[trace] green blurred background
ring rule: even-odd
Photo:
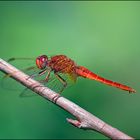
[[[140,68],[140,2],[100,2],[95,1],[87,2],[86,1],[80,2],[60,2],[50,1],[39,2],[0,2],[0,57],[6,60],[11,57],[36,57],[42,54],[50,55],[65,54],[74,60],[77,64],[85,66],[94,72],[106,78],[123,83],[127,85],[131,86],[137,90],[137,94],[129,94],[125,91],[120,90],[91,80],[79,78],[76,84],[65,90],[62,95],[79,105],[111,125],[136,138],[140,138],[140,110],[139,112],[140,100],[139,90],[140,76],[139,77]],[[30,98],[19,98],[20,91],[6,90],[0,87],[0,138],[66,138],[80,138],[78,139],[87,138],[88,139],[107,138],[96,132],[80,130],[72,126],[66,122],[66,117],[72,117],[71,115],[48,101],[38,96]],[[19,83],[13,81],[14,87],[19,86]],[[21,91],[25,88],[21,85]],[[4,74],[0,73],[1,78]],[[24,63],[23,61],[19,63]]]

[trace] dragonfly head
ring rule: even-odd
[[[46,67],[48,63],[48,57],[46,55],[42,55],[36,58],[36,64],[39,69],[43,69],[46,68]]]

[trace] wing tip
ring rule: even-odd
[[[10,58],[6,61],[10,62],[15,60],[15,58]]]

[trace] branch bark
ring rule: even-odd
[[[83,129],[98,131],[100,133],[112,139],[135,139],[129,136],[117,129],[111,126],[98,118],[92,114],[88,112],[79,106],[65,98],[61,96],[57,93],[48,88],[43,86],[42,84],[35,80],[30,78],[29,80],[28,78],[29,76],[19,70],[5,61],[0,58],[0,71],[4,71],[3,72],[11,75],[11,77],[25,86],[29,88],[36,93],[48,100],[56,104],[65,110],[73,115],[76,119],[76,120],[71,119],[67,119],[68,122],[78,128]]]

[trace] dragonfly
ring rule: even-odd
[[[123,84],[109,80],[98,75],[94,73],[88,69],[86,67],[77,65],[74,61],[65,55],[55,55],[51,57],[49,57],[46,55],[41,55],[36,58],[36,67],[38,70],[39,68],[39,72],[31,75],[30,74],[29,78],[39,77],[37,76],[45,75],[45,78],[41,81],[44,83],[48,83],[50,78],[50,74],[53,73],[55,77],[62,85],[62,87],[60,91],[59,90],[59,94],[63,92],[63,91],[68,85],[67,79],[65,79],[60,75],[67,75],[72,81],[76,82],[77,78],[80,77],[89,79],[97,81],[110,86],[115,87],[119,89],[127,91],[130,93],[134,93],[137,91],[132,88]],[[35,67],[30,67],[25,70],[30,70],[35,68]],[[11,61],[16,60],[16,58],[12,58],[8,60]]]

